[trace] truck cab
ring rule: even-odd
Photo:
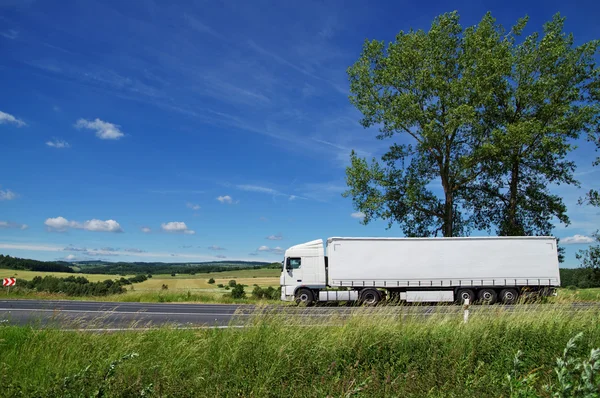
[[[323,240],[319,239],[291,247],[285,251],[280,282],[282,287],[281,294],[281,299],[285,301],[294,301],[296,294],[300,288],[315,289],[322,289],[326,287],[326,264]]]

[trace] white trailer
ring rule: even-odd
[[[441,238],[351,238],[334,237],[327,239],[326,249],[321,239],[294,246],[286,250],[280,282],[282,288],[281,299],[311,304],[317,301],[357,301],[373,305],[384,299],[392,299],[409,302],[461,302],[468,298],[471,302],[514,303],[521,294],[555,294],[555,290],[560,284],[557,245],[555,237],[473,237]]]

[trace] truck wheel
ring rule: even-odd
[[[381,300],[381,296],[380,292],[376,289],[375,289],[370,288],[362,290],[362,291],[360,295],[360,303],[369,306],[374,306]]]
[[[306,306],[310,306],[314,301],[314,296],[311,290],[307,289],[302,289],[298,290],[295,296],[295,300],[297,304],[305,304]]]
[[[479,299],[481,303],[488,304],[495,304],[497,301],[497,294],[495,290],[491,289],[483,289],[479,291]]]
[[[503,289],[500,293],[500,300],[505,304],[513,304],[517,301],[518,297],[518,293],[516,289]]]
[[[466,299],[469,299],[469,304],[473,304],[475,297],[473,290],[469,289],[459,289],[457,293],[457,299],[458,303],[462,305]]]

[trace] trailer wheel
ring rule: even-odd
[[[479,291],[479,299],[481,303],[488,304],[495,304],[497,301],[497,294],[495,290],[491,289],[483,289]]]
[[[458,303],[462,305],[466,299],[469,299],[469,303],[472,305],[475,299],[475,293],[470,289],[459,289],[457,293],[457,299]]]
[[[376,289],[368,288],[361,291],[360,296],[360,303],[369,306],[373,306],[377,305],[378,302],[381,301],[381,295],[379,291]]]
[[[517,301],[518,297],[518,291],[515,289],[509,288],[511,289],[503,289],[500,293],[500,300],[505,304],[513,304]]]
[[[314,296],[312,291],[308,289],[300,289],[296,292],[295,299],[296,303],[300,305],[301,304],[305,304],[303,305],[310,306],[314,301]]]

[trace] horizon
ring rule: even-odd
[[[47,3],[31,0],[20,2],[0,2],[0,67],[3,92],[0,101],[0,254],[46,261],[161,262],[165,263],[233,261],[280,262],[285,250],[294,245],[335,236],[403,237],[397,225],[388,230],[385,219],[362,226],[362,216],[342,194],[346,190],[345,171],[352,148],[364,157],[379,157],[392,141],[376,141],[377,129],[364,129],[359,122],[361,115],[348,101],[349,87],[346,68],[358,59],[365,38],[392,42],[399,30],[428,29],[435,16],[457,9],[464,27],[476,24],[488,10],[506,28],[527,14],[530,19],[524,34],[539,30],[557,11],[566,17],[565,32],[573,32],[576,45],[600,37],[600,28],[595,21],[600,4],[543,3],[539,1],[471,4],[462,0],[449,8],[442,0],[413,6],[385,0],[376,7],[360,2],[247,3],[215,2],[205,5],[188,2],[161,4],[143,0],[126,2],[106,1]],[[593,243],[592,234],[600,224],[600,210],[576,202],[589,189],[598,187],[600,167],[591,165],[598,153],[583,139],[568,158],[577,164],[576,176],[582,186],[557,186],[551,191],[564,197],[572,225],[555,224],[554,235],[565,249],[564,269],[580,266],[574,254]],[[495,236],[475,230],[470,236]]]

